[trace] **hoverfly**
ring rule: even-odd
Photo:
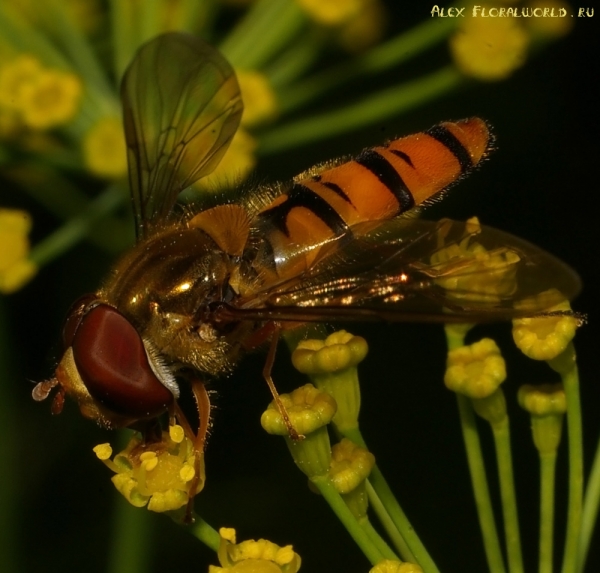
[[[197,207],[173,212],[179,193],[213,170],[227,149],[242,115],[242,101],[234,71],[219,52],[198,38],[170,32],[142,46],[124,76],[121,91],[137,244],[121,258],[98,291],[81,297],[70,310],[63,329],[64,353],[53,379],[37,384],[33,397],[42,401],[56,387],[52,410],[59,413],[66,393],[76,400],[84,416],[106,427],[146,427],[167,412],[182,425],[201,453],[209,414],[204,388],[205,380],[231,372],[244,354],[268,341],[272,342],[264,374],[268,381],[279,330],[287,325],[316,321],[359,320],[474,322],[508,319],[543,312],[564,298],[572,299],[579,290],[579,278],[568,266],[535,246],[496,230],[450,221],[431,222],[404,215],[435,199],[485,158],[493,141],[486,123],[478,118],[442,123],[429,130],[362,151],[356,157],[314,167],[287,183],[260,188],[204,209]],[[195,433],[178,404],[178,379],[188,379],[200,409],[201,429]],[[554,295],[531,298],[552,287]],[[468,251],[473,240],[480,250]],[[482,263],[480,248],[488,254]]]

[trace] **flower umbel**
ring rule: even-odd
[[[293,551],[293,547],[289,545],[281,547],[267,540],[261,539],[256,541],[248,540],[236,544],[236,537],[235,530],[230,528],[221,528],[219,532],[221,539],[218,556],[221,566],[209,565],[209,573],[295,573],[300,569],[301,559],[299,555]]]
[[[133,505],[137,507],[147,506],[150,511],[161,512],[179,509],[187,503],[190,496],[189,490],[195,475],[195,455],[192,443],[184,434],[182,428],[178,425],[170,427],[169,432],[163,432],[161,441],[145,444],[138,435],[134,435],[125,449],[119,453],[111,461],[112,448],[106,443],[93,448],[96,454],[116,475],[111,479],[117,490]],[[204,467],[201,463],[201,475],[196,488],[192,495],[199,493],[204,487]]]

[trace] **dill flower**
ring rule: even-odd
[[[236,531],[231,528],[221,528],[219,532],[220,536],[220,544],[217,554],[221,566],[209,565],[209,573],[295,573],[300,569],[301,559],[299,555],[293,551],[293,547],[289,545],[281,547],[267,540],[261,539],[256,541],[248,540],[236,544]]]
[[[308,16],[313,19],[318,23],[327,26],[336,26],[346,22],[358,14],[363,4],[362,0],[296,0],[300,6],[304,9]]]
[[[516,264],[520,259],[519,255],[510,249],[500,248],[489,251],[475,239],[481,228],[478,218],[474,217],[466,221],[465,238],[458,242],[443,246],[432,255],[430,260],[435,272],[435,282],[458,300],[469,300],[473,298],[480,300],[496,301],[513,293],[516,288]],[[443,245],[443,236],[444,226],[440,230],[440,241]],[[463,272],[455,272],[459,269]],[[444,276],[449,273],[449,277]]]
[[[326,475],[330,467],[331,453],[329,438],[326,427],[331,421],[336,411],[336,404],[334,399],[327,394],[318,390],[309,383],[289,394],[280,395],[281,402],[289,417],[289,421],[297,432],[305,438],[298,440],[293,440],[289,435],[289,431],[284,419],[275,402],[271,402],[261,417],[261,425],[268,433],[283,436],[295,462],[301,471],[310,478]]]
[[[523,65],[526,59],[529,37],[527,33],[516,19],[511,17],[499,18],[469,17],[464,19],[460,28],[451,38],[450,43],[451,52],[456,65],[463,74],[484,81],[492,81],[504,79],[517,69]]]
[[[470,398],[479,399],[487,397],[494,393],[506,377],[506,369],[504,360],[497,345],[492,339],[484,338],[478,342],[452,350],[448,352],[447,366],[444,378],[444,382],[448,389],[465,395]]]
[[[85,135],[82,143],[85,166],[95,175],[108,178],[118,178],[127,175],[127,153],[121,118],[105,117],[96,123]]]
[[[250,173],[256,164],[256,159],[254,153],[257,146],[257,142],[249,133],[242,129],[238,129],[233,138],[227,151],[214,171],[194,184],[197,189],[206,190],[215,190],[227,185],[232,185],[237,184],[244,180]]]
[[[117,474],[111,478],[117,490],[135,507],[147,506],[150,511],[161,512],[179,509],[187,503],[190,495],[190,488],[196,475],[197,461],[192,443],[184,434],[183,429],[176,425],[170,427],[169,432],[163,432],[161,441],[145,444],[138,435],[134,435],[125,449],[119,453],[111,460],[112,450],[109,444],[101,444],[95,447],[94,451],[99,459]],[[205,479],[203,462],[199,466],[201,472],[193,496],[203,489]]]
[[[365,339],[342,330],[329,335],[325,340],[312,339],[301,341],[292,355],[292,362],[295,368],[302,373],[307,374],[318,389],[329,394],[335,399],[337,406],[337,411],[333,419],[336,426],[342,433],[348,429],[357,427],[361,401],[360,390],[358,378],[357,366],[365,357],[368,351],[368,346]]]
[[[18,290],[37,273],[37,266],[27,258],[29,251],[29,241],[27,236],[31,227],[31,217],[24,211],[0,208],[0,292],[8,294]]]
[[[51,69],[45,69],[38,74],[33,81],[26,83],[20,91],[21,100],[20,107],[24,123],[29,127],[36,129],[48,129],[66,123],[74,117],[78,111],[82,92],[82,85],[78,77],[72,73]]]
[[[385,29],[386,19],[386,13],[385,8],[379,0],[363,0],[358,12],[351,17],[343,24],[338,33],[338,41],[341,46],[349,52],[353,53],[360,52],[374,45],[381,40]]]
[[[412,563],[396,561],[397,560],[390,560],[386,559],[381,561],[369,570],[369,573],[423,573],[422,568],[418,565]]]
[[[24,88],[33,83],[42,72],[42,66],[38,59],[28,54],[21,54],[0,68],[0,106],[10,109],[21,109]]]
[[[574,25],[573,18],[565,17],[535,17],[525,19],[525,24],[532,35],[536,35],[542,38],[558,38],[566,35],[573,29]],[[528,9],[533,10],[539,9],[553,11],[558,14],[561,9],[565,10],[567,16],[571,11],[566,2],[555,0],[531,0],[528,4]]]
[[[573,338],[580,321],[570,313],[571,309],[567,300],[548,309],[545,314],[537,317],[517,319],[513,320],[513,327],[512,332],[514,341],[518,348],[527,356],[535,360],[551,360],[561,354],[567,347]],[[557,292],[552,290],[539,295],[540,298],[546,296],[556,298]],[[527,300],[523,304],[527,306]],[[551,315],[554,311],[557,315]]]
[[[277,101],[275,93],[272,88],[266,75],[256,70],[237,70],[237,77],[244,104],[244,109],[242,117],[242,124],[247,127],[256,125],[272,119],[277,114]]]
[[[329,473],[329,477],[333,485],[357,519],[366,518],[368,505],[368,499],[365,482],[375,464],[375,458],[371,452],[355,444],[350,440],[345,438],[332,447],[332,458]]]
[[[536,447],[540,453],[555,453],[560,443],[563,419],[567,408],[565,391],[561,383],[556,384],[530,385],[523,385],[518,392],[518,404],[531,415],[533,439]]]

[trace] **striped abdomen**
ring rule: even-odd
[[[292,276],[309,267],[318,254],[320,245],[337,236],[352,233],[352,226],[363,222],[389,219],[421,204],[446,188],[478,164],[489,149],[491,137],[486,123],[477,117],[461,121],[441,123],[426,131],[392,141],[385,145],[364,150],[352,160],[340,165],[322,170],[294,182],[288,191],[279,197],[259,214],[259,225],[266,233],[273,250],[279,276]]]

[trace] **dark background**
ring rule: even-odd
[[[497,149],[486,164],[427,214],[462,219],[476,214],[482,222],[521,236],[562,258],[580,273],[585,288],[573,307],[588,314],[588,323],[576,336],[583,397],[586,473],[589,468],[600,431],[598,356],[600,337],[599,273],[598,168],[600,154],[598,100],[600,14],[590,19],[577,19],[572,34],[548,47],[505,82],[476,85],[402,117],[320,143],[264,159],[259,166],[257,178],[285,179],[317,162],[350,153],[393,136],[419,131],[440,121],[477,115],[489,120],[497,137]],[[110,522],[113,503],[123,503],[113,491],[108,472],[95,458],[90,447],[114,437],[82,419],[71,402],[59,418],[50,417],[47,404],[34,404],[30,398],[31,383],[49,376],[56,358],[57,336],[64,313],[75,296],[94,289],[110,262],[107,256],[84,243],[43,270],[29,286],[3,301],[13,333],[12,359],[15,366],[13,425],[17,439],[18,513],[15,528],[22,571],[103,571],[111,533]],[[366,337],[372,349],[360,371],[363,394],[362,430],[400,501],[442,571],[484,571],[485,566],[464,457],[454,398],[443,386],[445,351],[442,328],[426,326],[351,325],[349,329]],[[306,489],[305,479],[294,467],[281,440],[263,435],[258,418],[271,397],[260,376],[264,357],[260,355],[247,358],[234,376],[215,385],[217,410],[207,456],[208,484],[196,502],[198,510],[213,526],[236,526],[239,539],[264,537],[281,544],[293,543],[303,559],[305,571],[368,571],[368,564],[321,500]],[[546,366],[526,360],[513,347],[508,324],[478,330],[479,335],[493,335],[507,358],[509,377],[504,386],[510,406],[523,541],[527,570],[535,569],[537,549],[537,457],[529,440],[528,417],[516,407],[514,397],[519,384],[556,380]],[[150,530],[147,541],[152,571],[198,572],[217,562],[213,554],[163,516],[148,515]],[[383,87],[434,69],[448,59],[443,47],[377,80]],[[34,243],[58,224],[24,196],[10,195],[10,204],[30,209],[35,219]],[[429,5],[396,10],[390,24],[392,31],[407,29],[429,16]],[[303,383],[288,367],[286,354],[282,349],[273,375],[281,392]],[[566,449],[562,447],[559,461],[557,534],[560,541],[565,511]],[[587,572],[600,570],[600,534],[597,530]],[[484,437],[484,446],[492,461],[493,444]]]

